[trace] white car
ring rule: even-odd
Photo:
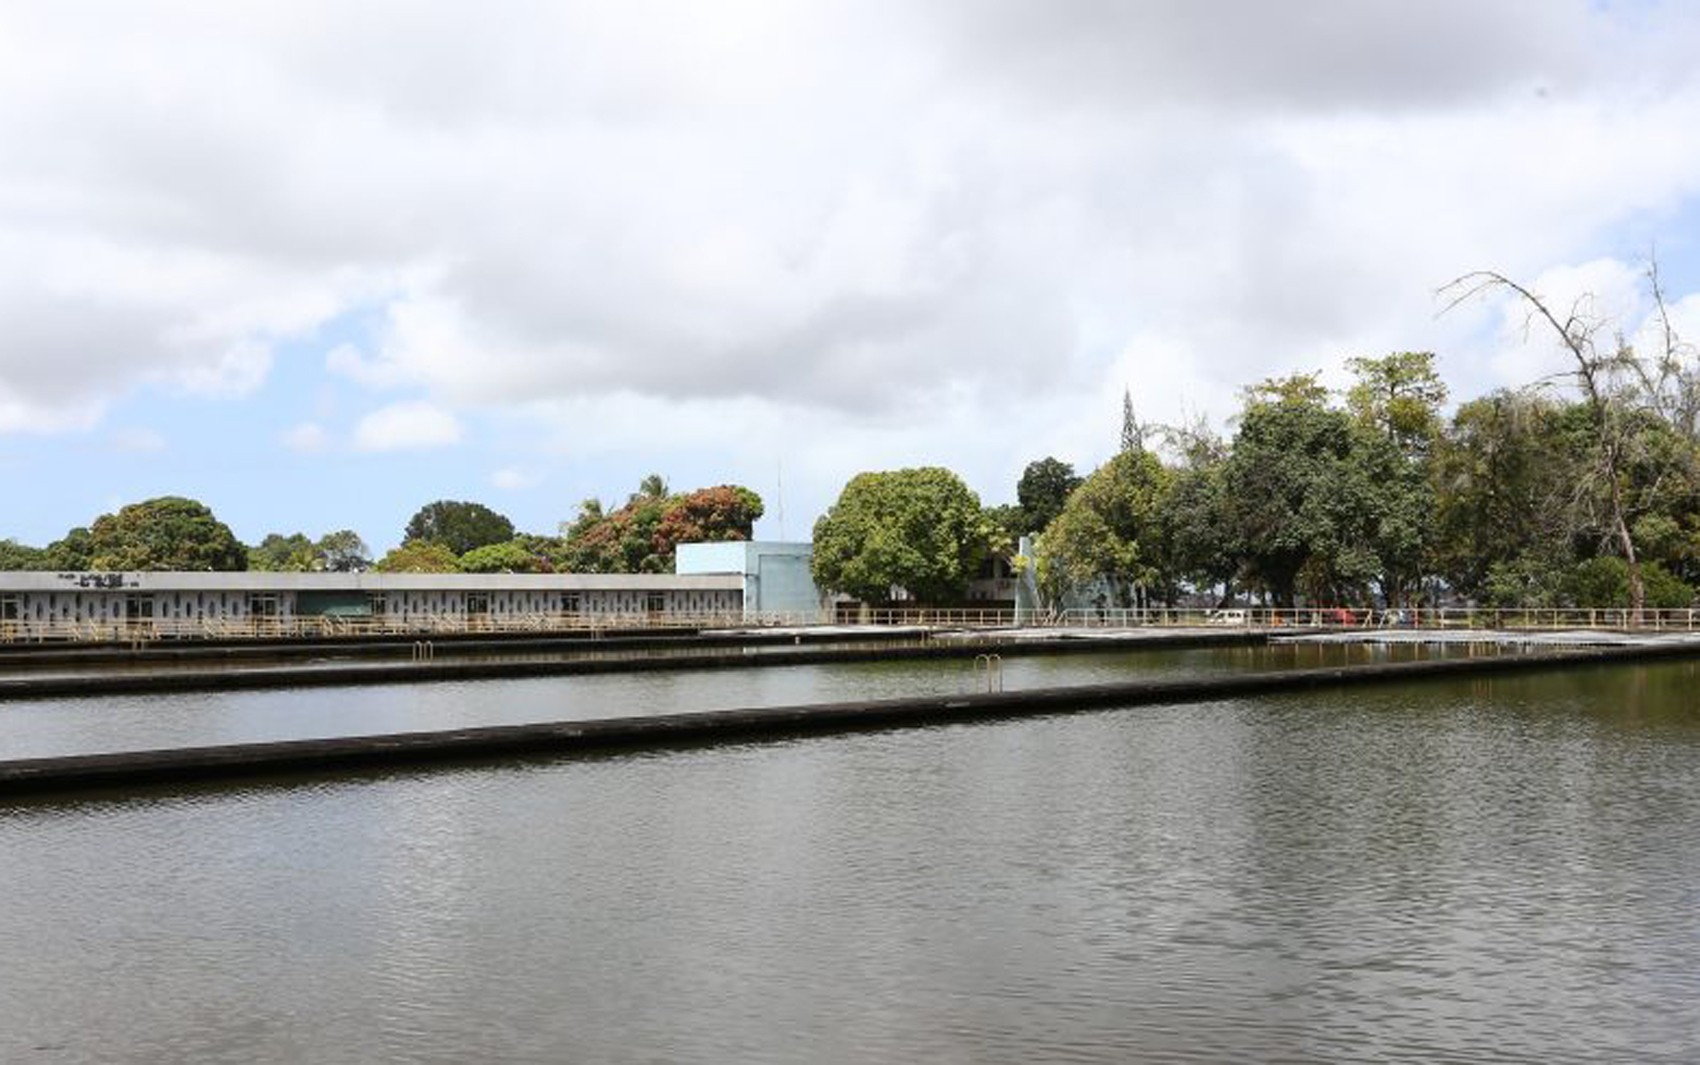
[[[1211,611],[1206,617],[1206,624],[1227,626],[1234,625],[1246,625],[1249,621],[1247,611],[1240,609],[1221,609]]]

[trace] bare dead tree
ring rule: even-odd
[[[1656,256],[1650,255],[1643,275],[1653,304],[1653,319],[1658,331],[1658,349],[1651,357],[1636,359],[1640,381],[1650,406],[1688,441],[1700,440],[1700,361],[1695,348],[1680,337],[1675,328],[1660,275]]]
[[[1495,292],[1508,292],[1518,297],[1528,312],[1527,324],[1539,321],[1549,326],[1571,357],[1575,367],[1564,375],[1576,384],[1590,415],[1597,471],[1605,490],[1609,531],[1627,564],[1630,599],[1630,624],[1640,625],[1644,616],[1645,588],[1630,527],[1626,497],[1626,471],[1629,463],[1632,405],[1620,383],[1626,378],[1647,381],[1649,376],[1620,332],[1611,332],[1608,345],[1602,346],[1600,337],[1607,332],[1607,321],[1592,311],[1592,297],[1579,297],[1562,322],[1543,299],[1518,282],[1494,271],[1473,271],[1452,280],[1439,291],[1446,300],[1442,313]]]

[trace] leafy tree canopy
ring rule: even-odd
[[[1082,587],[1104,578],[1121,605],[1130,604],[1136,586],[1150,586],[1163,580],[1168,552],[1162,515],[1173,484],[1173,476],[1149,450],[1123,450],[1090,475],[1072,495],[1037,544],[1039,584],[1054,598],[1069,588]]]
[[[605,514],[598,500],[585,500],[576,518],[567,525],[560,552],[562,567],[574,572],[609,573],[671,572],[679,543],[749,540],[764,509],[760,496],[747,488],[735,485],[714,486],[669,496],[665,484],[658,475],[650,475],[624,506]]]
[[[99,570],[200,571],[242,571],[248,567],[247,551],[226,525],[216,519],[211,510],[198,501],[180,497],[163,497],[125,506],[116,513],[100,516],[89,530],[90,567]]]
[[[441,500],[423,506],[409,521],[404,531],[404,541],[422,540],[440,543],[456,556],[486,545],[506,542],[513,538],[515,530],[510,520],[482,504],[471,502]]]
[[[1578,564],[1570,573],[1565,589],[1573,605],[1584,608],[1629,608],[1631,604],[1628,563],[1621,558],[1614,556],[1600,556]],[[1681,609],[1694,605],[1695,591],[1656,561],[1643,564],[1643,578],[1645,582],[1646,605],[1658,609]]]
[[[461,571],[459,559],[445,544],[430,540],[408,540],[390,551],[372,567],[375,571],[383,573],[451,573]]]
[[[535,541],[540,538],[518,537],[505,543],[482,546],[466,553],[459,560],[461,570],[470,573],[553,573],[554,567],[548,555],[538,550]]]
[[[314,546],[319,568],[332,572],[359,572],[371,568],[370,549],[359,535],[351,530],[344,529],[325,534]]]
[[[1435,355],[1425,352],[1399,352],[1380,358],[1352,358],[1348,364],[1357,378],[1346,397],[1348,410],[1361,424],[1385,434],[1407,449],[1426,449],[1442,428],[1440,411],[1447,398],[1447,389],[1434,368]]]
[[[1246,564],[1282,607],[1294,604],[1299,575],[1328,531],[1327,488],[1338,480],[1336,466],[1345,459],[1351,446],[1351,425],[1346,415],[1325,405],[1327,394],[1310,374],[1268,381],[1247,390],[1247,402],[1224,472],[1225,499]]]
[[[48,554],[46,550],[20,544],[10,539],[0,539],[0,571],[25,571],[50,569]]]
[[[1017,485],[1017,500],[1024,514],[1026,528],[1021,530],[1022,534],[1041,533],[1062,511],[1070,495],[1083,482],[1071,465],[1051,456],[1028,463]]]
[[[924,602],[958,602],[984,555],[987,532],[978,497],[953,473],[938,466],[859,474],[848,483],[835,503],[814,526],[813,572],[818,585],[866,601],[886,601],[897,586]]]
[[[317,569],[318,556],[312,542],[302,533],[287,535],[272,533],[263,538],[259,544],[248,549],[249,570],[279,572],[303,572]]]
[[[305,534],[269,534],[257,545],[248,549],[250,570],[258,571],[289,572],[359,572],[371,567],[369,550],[362,539],[350,529],[327,534],[316,541],[309,540]]]
[[[66,536],[49,544],[46,550],[46,569],[60,571],[85,571],[93,568],[92,553],[92,540],[89,528],[79,526],[68,531]]]

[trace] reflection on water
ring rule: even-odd
[[[1690,1060],[1700,1033],[1700,732],[1695,665],[1662,664],[1117,711],[527,765],[0,806],[0,1061],[751,1061]]]
[[[339,688],[178,693],[0,702],[0,758],[9,758],[582,719],[982,691],[986,685],[985,666],[965,659],[877,661],[728,670],[720,669],[466,681]],[[1229,671],[1318,667],[1362,662],[1411,660],[1426,653],[1421,647],[1290,645],[1001,658],[999,669],[1003,690],[1119,681]],[[1429,650],[1430,654],[1489,653],[1454,647]]]

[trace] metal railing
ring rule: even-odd
[[[1644,631],[1688,631],[1700,629],[1700,609],[1643,610],[1638,624],[1627,609],[1535,608],[1464,608],[1381,610],[1342,608],[1283,609],[1249,607],[1215,610],[1198,608],[1074,609],[1055,611],[961,608],[873,608],[792,612],[679,612],[459,614],[396,614],[361,617],[299,616],[117,620],[21,619],[0,621],[0,643],[59,643],[138,644],[192,640],[414,638],[449,635],[577,635],[592,638],[666,631],[821,626],[969,629],[1045,628],[1072,629],[1179,628],[1242,629],[1324,628],[1517,629],[1535,630],[1632,629]]]

